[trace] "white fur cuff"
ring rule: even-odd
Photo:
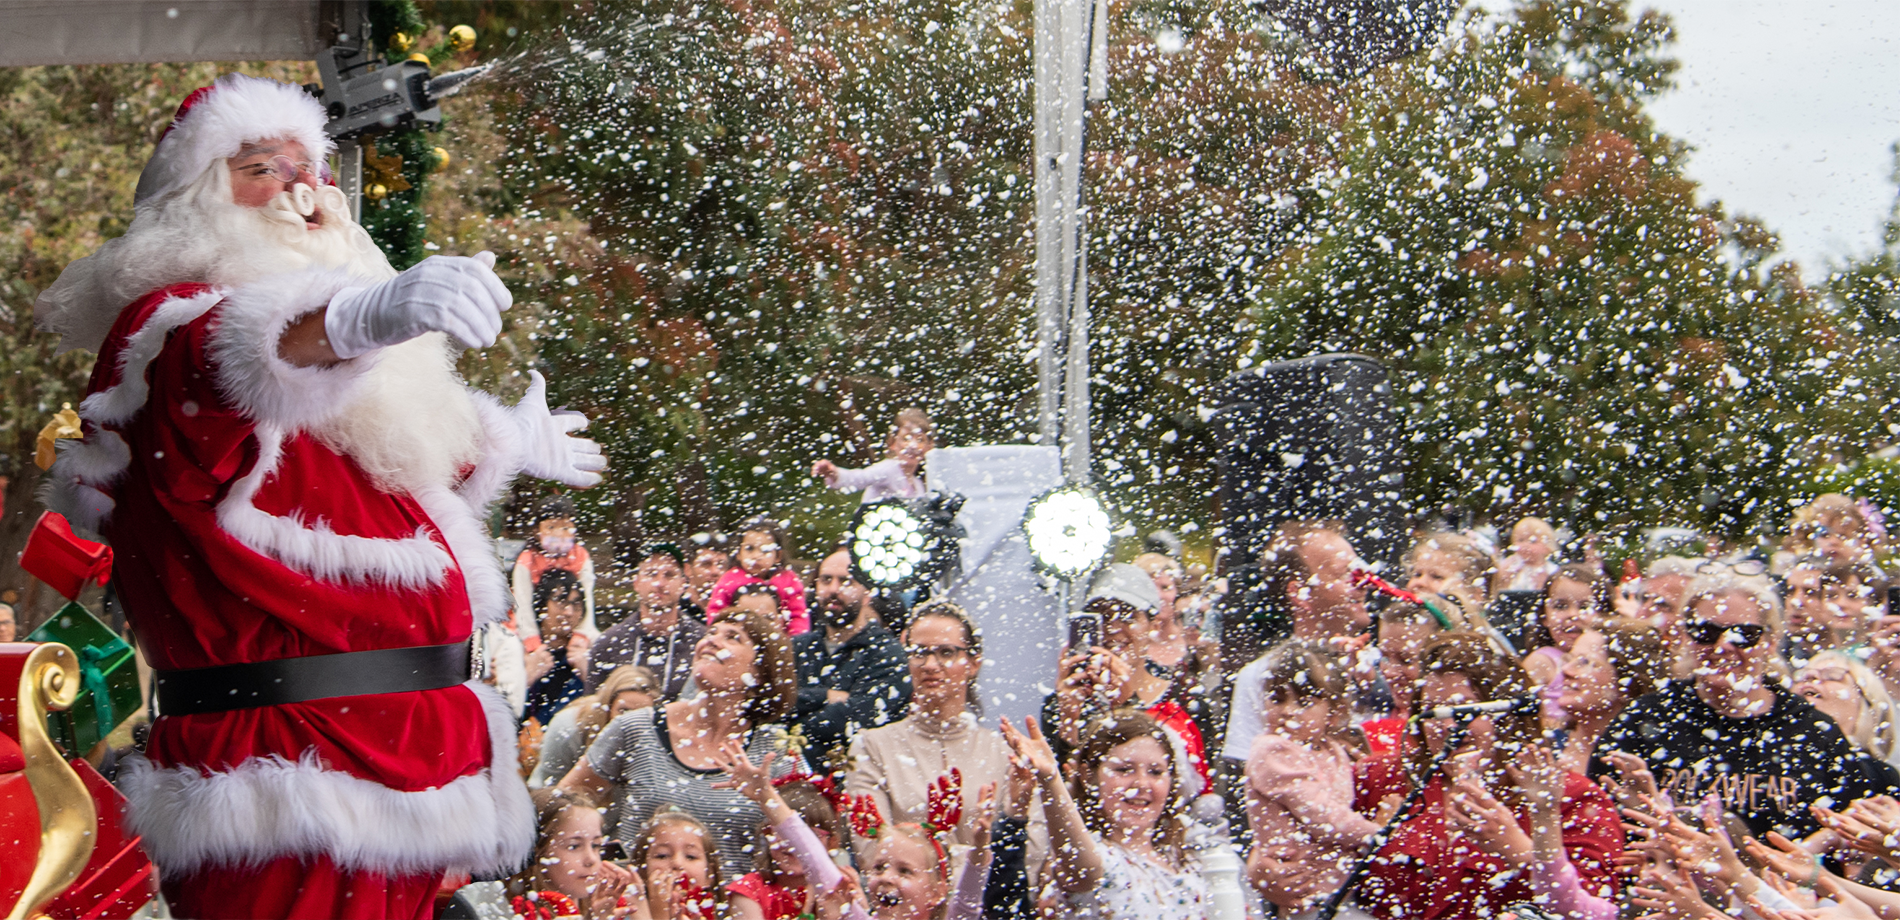
[[[298,366],[285,361],[279,352],[280,340],[290,323],[326,306],[338,291],[363,280],[347,271],[328,270],[274,276],[231,290],[218,313],[209,346],[220,392],[248,418],[293,432],[321,423],[349,404],[352,390],[372,365],[369,360],[355,359],[328,366]]]

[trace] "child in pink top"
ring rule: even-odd
[[[1345,679],[1324,645],[1291,639],[1272,650],[1265,659],[1261,732],[1251,746],[1246,772],[1248,783],[1247,812],[1257,848],[1276,861],[1311,867],[1311,886],[1293,886],[1280,879],[1253,878],[1265,898],[1291,915],[1305,911],[1337,888],[1362,844],[1379,826],[1354,810],[1353,755],[1343,740],[1350,721],[1350,704]]]
[[[774,520],[761,517],[746,522],[741,528],[741,538],[734,567],[725,573],[710,592],[705,606],[710,620],[732,603],[735,593],[744,585],[758,583],[769,584],[778,595],[787,630],[792,635],[800,635],[810,630],[810,619],[807,607],[805,585],[797,574],[785,565],[790,544],[783,526]]]

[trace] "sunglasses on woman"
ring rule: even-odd
[[[1762,640],[1768,629],[1762,624],[1744,624],[1726,625],[1708,622],[1696,622],[1685,625],[1685,632],[1697,645],[1712,646],[1725,639],[1738,650],[1752,647]]]

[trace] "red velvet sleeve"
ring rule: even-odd
[[[1570,772],[1566,778],[1562,808],[1564,848],[1578,874],[1584,890],[1602,897],[1613,898],[1621,881],[1613,865],[1623,849],[1624,835],[1616,807],[1608,795],[1592,781],[1580,774]]]

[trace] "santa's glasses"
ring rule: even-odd
[[[288,183],[293,182],[301,175],[307,174],[317,178],[321,181],[327,181],[327,167],[307,161],[302,162],[296,161],[287,156],[279,155],[266,161],[239,167],[238,171],[246,174],[253,178],[261,179],[267,176],[281,182]]]

